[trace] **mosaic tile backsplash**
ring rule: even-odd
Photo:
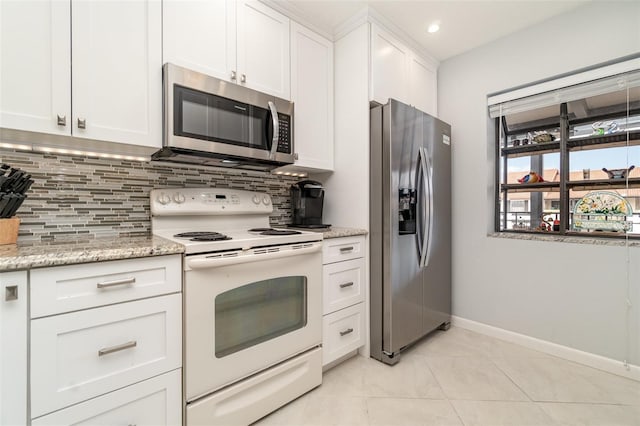
[[[150,234],[150,214],[149,191],[155,188],[205,187],[221,187],[266,192],[272,196],[274,211],[270,219],[271,225],[280,225],[292,222],[289,187],[300,179],[261,172],[234,170],[154,162],[146,163],[77,156],[54,155],[10,150],[0,150],[0,161],[30,173],[35,182],[27,193],[28,197],[15,215],[21,219],[18,241],[57,241],[86,236],[88,238],[126,236],[144,236]]]

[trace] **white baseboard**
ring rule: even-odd
[[[503,329],[478,322],[455,316],[452,316],[451,323],[455,326],[516,344],[551,355],[601,370],[638,381],[640,381],[640,366],[634,365],[625,366],[622,361],[612,359],[532,337]]]

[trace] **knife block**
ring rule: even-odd
[[[0,219],[0,245],[15,244],[17,240],[20,222],[20,218],[14,217],[12,218],[4,219]]]

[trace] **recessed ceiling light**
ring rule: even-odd
[[[427,30],[430,33],[434,33],[438,31],[439,31],[440,28],[439,23],[435,22],[430,25],[429,26]]]

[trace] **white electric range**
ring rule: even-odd
[[[157,189],[151,192],[151,221],[153,234],[185,245],[184,270],[184,389],[186,409],[186,424],[249,424],[321,383],[322,233],[271,228],[268,221],[273,208],[269,194],[238,190],[213,188]]]

